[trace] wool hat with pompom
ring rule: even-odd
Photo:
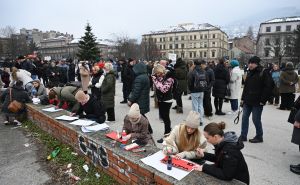
[[[128,113],[129,114],[127,114],[131,123],[135,124],[139,122],[141,117],[139,106],[137,103],[133,103],[135,104],[132,104]]]

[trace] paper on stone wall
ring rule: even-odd
[[[95,123],[95,121],[89,120],[80,119],[75,121],[74,121],[69,124],[81,126],[88,126],[94,123]]]
[[[86,133],[90,132],[94,132],[102,130],[106,130],[109,129],[109,126],[105,123],[101,124],[99,124],[91,126],[82,126],[81,128],[82,132]]]
[[[57,112],[62,110],[64,109],[56,109],[55,107],[52,107],[48,108],[42,109],[43,111],[50,112]]]
[[[59,116],[54,119],[60,120],[71,121],[79,119],[78,117],[63,115],[61,116]]]

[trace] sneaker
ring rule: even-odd
[[[9,125],[9,122],[8,121],[4,121],[5,126],[6,125]]]
[[[219,111],[214,114],[218,115],[226,115],[226,113]]]
[[[15,120],[12,122],[18,126],[21,126],[23,124],[17,120]]]
[[[157,139],[157,143],[163,143],[163,138],[162,138],[158,140]]]
[[[249,142],[252,143],[262,143],[263,142],[263,138],[254,137],[253,139],[249,139]]]

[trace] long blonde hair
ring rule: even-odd
[[[188,134],[186,128],[187,130],[186,125],[182,124],[179,129],[179,142],[177,146],[179,151],[179,152],[186,151],[191,151],[195,150],[199,147],[200,143],[200,133],[199,129],[195,129],[195,131],[191,134],[190,135]]]
[[[12,74],[11,72],[12,78],[15,82],[16,81],[18,80],[17,75],[18,70],[19,72],[18,68],[14,67],[12,67]]]

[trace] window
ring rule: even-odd
[[[178,49],[178,44],[175,44],[175,49]]]
[[[165,42],[165,38],[163,38],[163,42]]]
[[[165,44],[163,45],[163,49],[166,49]]]
[[[204,38],[207,39],[207,35],[205,33]]]
[[[196,48],[196,43],[193,44],[194,47],[192,48]]]
[[[184,52],[181,52],[181,58],[184,58],[185,56]]]
[[[160,38],[160,42],[162,42],[162,38]]]
[[[205,41],[204,43],[204,48],[208,47],[207,46],[207,43]]]
[[[203,39],[203,35],[201,33],[200,38],[201,39]]]
[[[207,56],[207,52],[204,52],[203,57],[206,58]]]
[[[173,49],[173,45],[171,44],[169,44],[169,49]]]
[[[212,51],[211,54],[212,58],[215,58],[215,51]]]
[[[266,27],[266,32],[271,32],[271,27]]]
[[[188,53],[190,54],[190,58],[192,58],[193,54],[193,52]]]
[[[212,38],[216,38],[214,33],[212,36]]]
[[[270,40],[271,39],[267,38],[265,40],[265,45],[269,46],[270,44]]]
[[[175,39],[175,41],[178,41],[178,36],[176,36]]]
[[[289,31],[291,31],[291,25],[287,25],[286,28],[287,33]]]
[[[174,39],[171,37],[169,37],[169,41],[172,41]]]
[[[215,47],[215,42],[212,42],[212,46]]]
[[[162,49],[162,45],[158,45],[160,46],[160,51]]]
[[[184,44],[181,44],[181,48],[184,48]]]
[[[190,35],[190,39],[191,41],[193,37],[191,36],[193,35]]]
[[[200,51],[200,58],[202,58],[202,51]]]
[[[184,36],[181,36],[181,40],[184,40]]]
[[[194,56],[195,59],[196,57],[196,52],[193,52]]]
[[[196,34],[195,36],[194,34],[194,40],[198,39],[197,38]]]
[[[281,30],[281,26],[276,26],[276,32],[280,32]]]

